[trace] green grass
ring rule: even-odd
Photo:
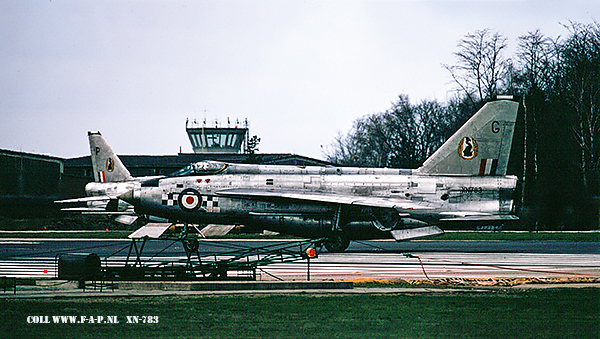
[[[0,300],[0,336],[11,338],[47,337],[52,338],[94,338],[101,337],[124,338],[190,338],[195,337],[222,338],[279,338],[371,338],[376,337],[399,338],[597,338],[600,334],[600,288],[579,289],[489,290],[481,292],[381,295],[270,295],[244,296],[94,298],[82,299]],[[27,324],[27,316],[49,316],[71,315],[78,316],[117,316],[120,324]],[[158,316],[159,324],[126,324],[126,316]]]
[[[442,235],[429,238],[431,240],[470,240],[493,241],[521,241],[525,240],[530,241],[600,241],[600,232],[588,232],[590,231],[580,232],[513,232],[509,231],[499,232],[475,231],[461,231],[459,232],[447,232]]]

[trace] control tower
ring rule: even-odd
[[[219,122],[215,121],[215,127],[206,127],[206,119],[200,124],[195,121],[186,120],[186,130],[195,153],[243,153],[247,144],[248,132],[248,122],[246,118],[241,124],[237,119],[233,128],[231,125],[229,118],[227,120],[227,127],[219,127]]]

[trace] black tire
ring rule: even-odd
[[[350,243],[350,240],[340,232],[336,232],[332,234],[328,237],[328,239],[323,243],[328,252],[333,253],[340,253],[345,251],[348,247]]]
[[[199,243],[197,239],[191,238],[187,238],[183,240],[183,245],[186,251],[190,253],[193,253],[197,251],[199,247]]]

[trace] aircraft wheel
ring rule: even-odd
[[[199,243],[197,239],[191,238],[184,239],[183,244],[183,245],[187,252],[188,252],[192,253],[197,251],[199,247]]]
[[[340,232],[336,232],[331,234],[328,238],[324,243],[325,248],[332,253],[340,253],[347,249],[351,241]]]

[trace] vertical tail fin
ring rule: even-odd
[[[519,103],[511,100],[498,100],[486,104],[437,150],[428,158],[418,170],[419,173],[428,174],[491,175],[506,175]]]
[[[88,135],[91,153],[92,166],[94,173],[95,182],[119,182],[132,180],[130,173],[108,144],[99,131],[88,131]]]

